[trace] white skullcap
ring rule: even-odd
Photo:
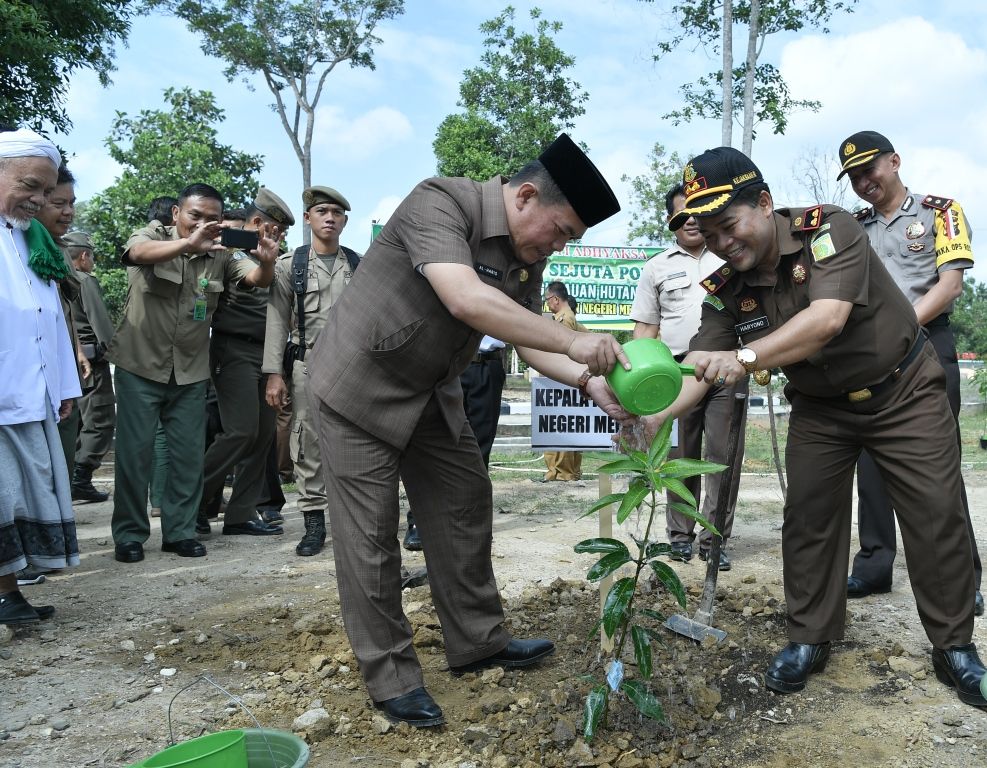
[[[57,167],[61,164],[62,160],[60,153],[54,144],[37,133],[28,129],[19,129],[14,131],[0,132],[0,158],[12,158],[38,156],[46,157]]]

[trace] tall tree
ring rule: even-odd
[[[793,177],[799,190],[806,195],[812,203],[830,203],[850,210],[859,206],[860,201],[850,200],[849,183],[846,177],[837,181],[841,166],[834,156],[814,148],[808,150],[795,161],[793,168]]]
[[[975,352],[982,358],[987,357],[987,284],[977,282],[972,278],[965,278],[962,295],[958,298],[953,312],[950,317],[950,323],[956,335],[956,349],[961,352]]]
[[[665,195],[675,184],[681,182],[683,168],[688,160],[675,152],[667,155],[664,146],[656,142],[649,155],[648,172],[634,177],[624,175],[621,180],[631,184],[630,228],[628,232],[628,242],[642,241],[648,245],[659,246],[672,243],[672,237],[667,227],[667,216],[665,206]]]
[[[821,105],[817,101],[792,99],[788,85],[774,65],[759,63],[767,36],[781,32],[798,32],[808,28],[829,32],[827,24],[835,13],[853,11],[858,0],[719,0],[680,0],[670,8],[679,30],[670,39],[659,44],[654,58],[658,62],[685,41],[693,41],[722,57],[724,64],[718,72],[709,73],[697,79],[696,84],[688,83],[681,88],[685,103],[683,107],[664,116],[677,124],[699,118],[723,120],[726,140],[727,104],[725,89],[729,88],[734,102],[742,106],[743,148],[749,154],[758,123],[766,122],[775,133],[784,133],[790,114],[799,110],[817,111]],[[730,69],[732,58],[727,56],[727,48],[732,48],[732,24],[748,25],[747,48],[744,65]],[[732,145],[732,141],[724,141],[724,145]],[[723,76],[730,71],[729,79]]]
[[[250,86],[250,76],[260,75],[275,100],[274,107],[301,166],[303,187],[311,186],[312,144],[317,106],[325,92],[327,78],[338,65],[348,62],[350,66],[374,69],[373,47],[382,41],[374,33],[379,24],[404,12],[404,0],[305,0],[301,2],[284,2],[280,0],[148,0],[152,5],[169,9],[203,37],[203,52],[223,59],[227,64],[225,74],[231,82],[240,76]],[[305,227],[306,243],[310,234]]]
[[[46,122],[59,131],[64,131],[72,124],[63,104],[69,78],[80,70],[89,69],[97,73],[103,87],[110,83],[109,73],[113,70],[113,46],[128,35],[133,9],[129,0],[0,0],[0,121],[24,125],[41,130]]]
[[[149,201],[158,196],[176,196],[188,183],[209,183],[223,195],[228,207],[241,206],[251,200],[258,187],[257,176],[262,166],[262,156],[246,154],[218,141],[216,125],[224,120],[224,112],[216,105],[213,93],[169,88],[164,91],[164,100],[171,108],[167,110],[143,110],[135,118],[118,111],[105,143],[112,158],[124,168],[113,184],[80,206],[78,226],[91,233],[97,260],[104,265],[115,265],[130,234],[144,223]]]
[[[502,13],[480,25],[480,31],[486,35],[480,66],[464,71],[458,104],[466,111],[450,115],[440,124],[433,145],[440,175],[461,176],[484,180],[496,174],[511,175],[540,153],[562,130],[573,127],[575,118],[583,114],[588,94],[567,74],[576,60],[559,48],[553,37],[563,28],[561,22],[544,19],[539,8],[530,11],[534,32],[523,32],[514,25],[515,9],[509,5]]]

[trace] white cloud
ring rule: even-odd
[[[411,122],[402,112],[387,106],[377,107],[354,118],[347,117],[341,107],[327,106],[316,110],[315,129],[313,135],[313,147],[320,148],[332,164],[345,164],[369,158],[388,148],[409,138],[413,133]]]

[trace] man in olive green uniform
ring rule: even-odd
[[[75,178],[63,162],[58,169],[57,184],[36,217],[60,248],[69,274],[59,280],[59,290],[68,332],[77,358],[81,383],[89,377],[89,364],[82,355],[74,324],[73,305],[79,296],[80,284],[64,245],[63,238],[74,220],[76,199],[74,191]],[[58,427],[69,476],[73,476],[76,439],[80,424],[80,415],[77,407],[73,407],[69,415],[59,421]]]
[[[224,516],[223,535],[276,535],[284,533],[280,526],[269,525],[257,518],[256,506],[265,477],[267,458],[275,427],[275,412],[265,400],[266,380],[262,368],[269,288],[253,288],[246,290],[240,286],[233,286],[223,293],[213,319],[210,343],[210,373],[217,400],[222,428],[205,452],[202,507],[222,490],[227,474],[236,468],[235,478]],[[287,204],[270,190],[261,187],[250,209],[240,214],[244,217],[243,231],[256,232],[266,223],[284,232],[295,222]],[[259,260],[240,249],[232,258],[260,264]]]
[[[581,479],[581,471],[582,453],[577,451],[546,451],[543,455],[547,470],[543,480],[550,481],[575,481]],[[565,284],[560,281],[553,281],[547,286],[545,302],[554,317],[555,321],[572,330],[586,332],[586,328],[576,320],[575,314],[569,303],[569,295]]]
[[[278,250],[276,229],[264,225],[256,252],[260,266],[247,259],[237,259],[219,243],[224,200],[214,187],[195,183],[182,191],[174,211],[175,226],[153,224],[135,232],[128,241],[122,262],[128,267],[129,288],[123,318],[106,355],[116,365],[115,381],[118,400],[114,506],[112,525],[116,560],[133,563],[143,559],[143,543],[150,536],[147,501],[155,429],[159,418],[172,451],[162,505],[162,550],[190,558],[206,555],[205,549],[194,537],[195,520],[202,492],[206,382],[208,378],[209,324],[221,293],[235,283],[263,287],[270,284]]]
[[[721,146],[694,158],[683,171],[687,206],[669,221],[673,232],[693,215],[709,249],[729,263],[702,281],[706,290],[701,325],[684,362],[696,366],[696,378],[685,380],[681,394],[669,409],[646,420],[650,427],[683,413],[705,395],[710,384],[733,385],[755,371],[782,367],[788,379],[786,394],[791,403],[786,461],[789,482],[782,533],[784,581],[790,643],[774,658],[765,675],[766,687],[784,694],[804,689],[809,674],[825,669],[832,641],[842,639],[845,629],[846,593],[854,468],[862,450],[867,450],[878,467],[897,512],[918,612],[932,646],[932,660],[937,679],[956,689],[962,702],[987,707],[979,686],[985,670],[972,640],[974,585],[971,544],[962,506],[959,448],[945,388],[945,374],[908,301],[877,256],[860,224],[847,212],[834,206],[774,210],[771,195],[757,167],[738,150]]]
[[[115,400],[109,363],[105,358],[105,352],[114,332],[98,280],[91,274],[94,268],[93,249],[89,234],[77,231],[66,234],[63,240],[80,284],[79,296],[71,303],[73,320],[83,354],[90,364],[91,373],[86,382],[86,390],[78,402],[81,422],[81,427],[76,446],[74,471],[72,475],[72,500],[99,502],[107,500],[108,494],[95,488],[92,483],[92,475],[111,446],[115,427]]]
[[[360,255],[340,245],[339,238],[348,220],[347,213],[351,208],[345,197],[331,187],[315,186],[303,191],[304,219],[311,226],[312,244],[281,256],[277,263],[268,306],[263,372],[268,374],[266,394],[268,404],[279,410],[285,406],[290,395],[293,411],[290,446],[299,498],[298,507],[304,514],[305,534],[295,550],[299,556],[314,556],[322,550],[326,536],[325,518],[326,492],[315,420],[317,415],[311,408],[307,389],[308,367],[306,357],[324,327],[329,310],[338,299],[352,276]],[[298,306],[300,294],[296,293],[293,281],[293,264],[298,259],[303,310],[304,340],[300,339]],[[286,355],[286,344],[290,344],[290,354]]]

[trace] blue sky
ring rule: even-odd
[[[915,191],[959,199],[972,223],[975,251],[983,252],[971,275],[987,283],[987,198],[980,189],[987,174],[987,41],[987,5],[952,0],[937,4],[916,0],[865,0],[856,13],[833,18],[828,36],[817,31],[769,37],[762,60],[778,65],[796,98],[820,100],[822,111],[794,115],[784,137],[763,130],[752,151],[780,205],[810,202],[795,170],[800,157],[815,154],[834,156],[841,140],[857,130],[872,129],[887,134],[903,157],[902,178]],[[330,75],[317,116],[312,182],[336,187],[354,206],[343,242],[361,251],[367,247],[372,219],[385,219],[416,183],[436,172],[431,144],[441,119],[456,110],[461,72],[479,63],[483,40],[477,26],[507,6],[487,0],[406,0],[406,13],[380,28],[375,70],[340,68]],[[514,2],[519,26],[528,27],[527,10],[537,5],[548,19],[564,22],[557,43],[577,58],[572,74],[590,96],[572,134],[586,144],[627,210],[631,198],[621,176],[642,173],[654,141],[688,156],[721,143],[717,120],[675,126],[660,116],[681,106],[678,86],[719,66],[704,49],[686,46],[657,66],[651,58],[656,42],[669,37],[672,21],[667,0],[542,0],[536,3]],[[261,82],[252,93],[245,84],[226,82],[220,61],[203,55],[197,39],[178,20],[153,15],[135,20],[127,46],[118,51],[112,85],[105,89],[87,72],[72,79],[67,104],[74,129],[54,138],[75,157],[69,162],[78,178],[77,195],[82,201],[112,182],[118,170],[102,146],[115,113],[161,107],[163,88],[189,86],[213,91],[227,116],[219,131],[222,142],[265,157],[260,179],[300,212],[301,170]],[[625,244],[629,218],[623,213],[589,231],[583,242],[596,245]],[[737,36],[735,56],[742,57],[747,36]],[[845,202],[851,208],[858,203],[851,191]],[[301,240],[297,231],[288,238],[292,246]]]

